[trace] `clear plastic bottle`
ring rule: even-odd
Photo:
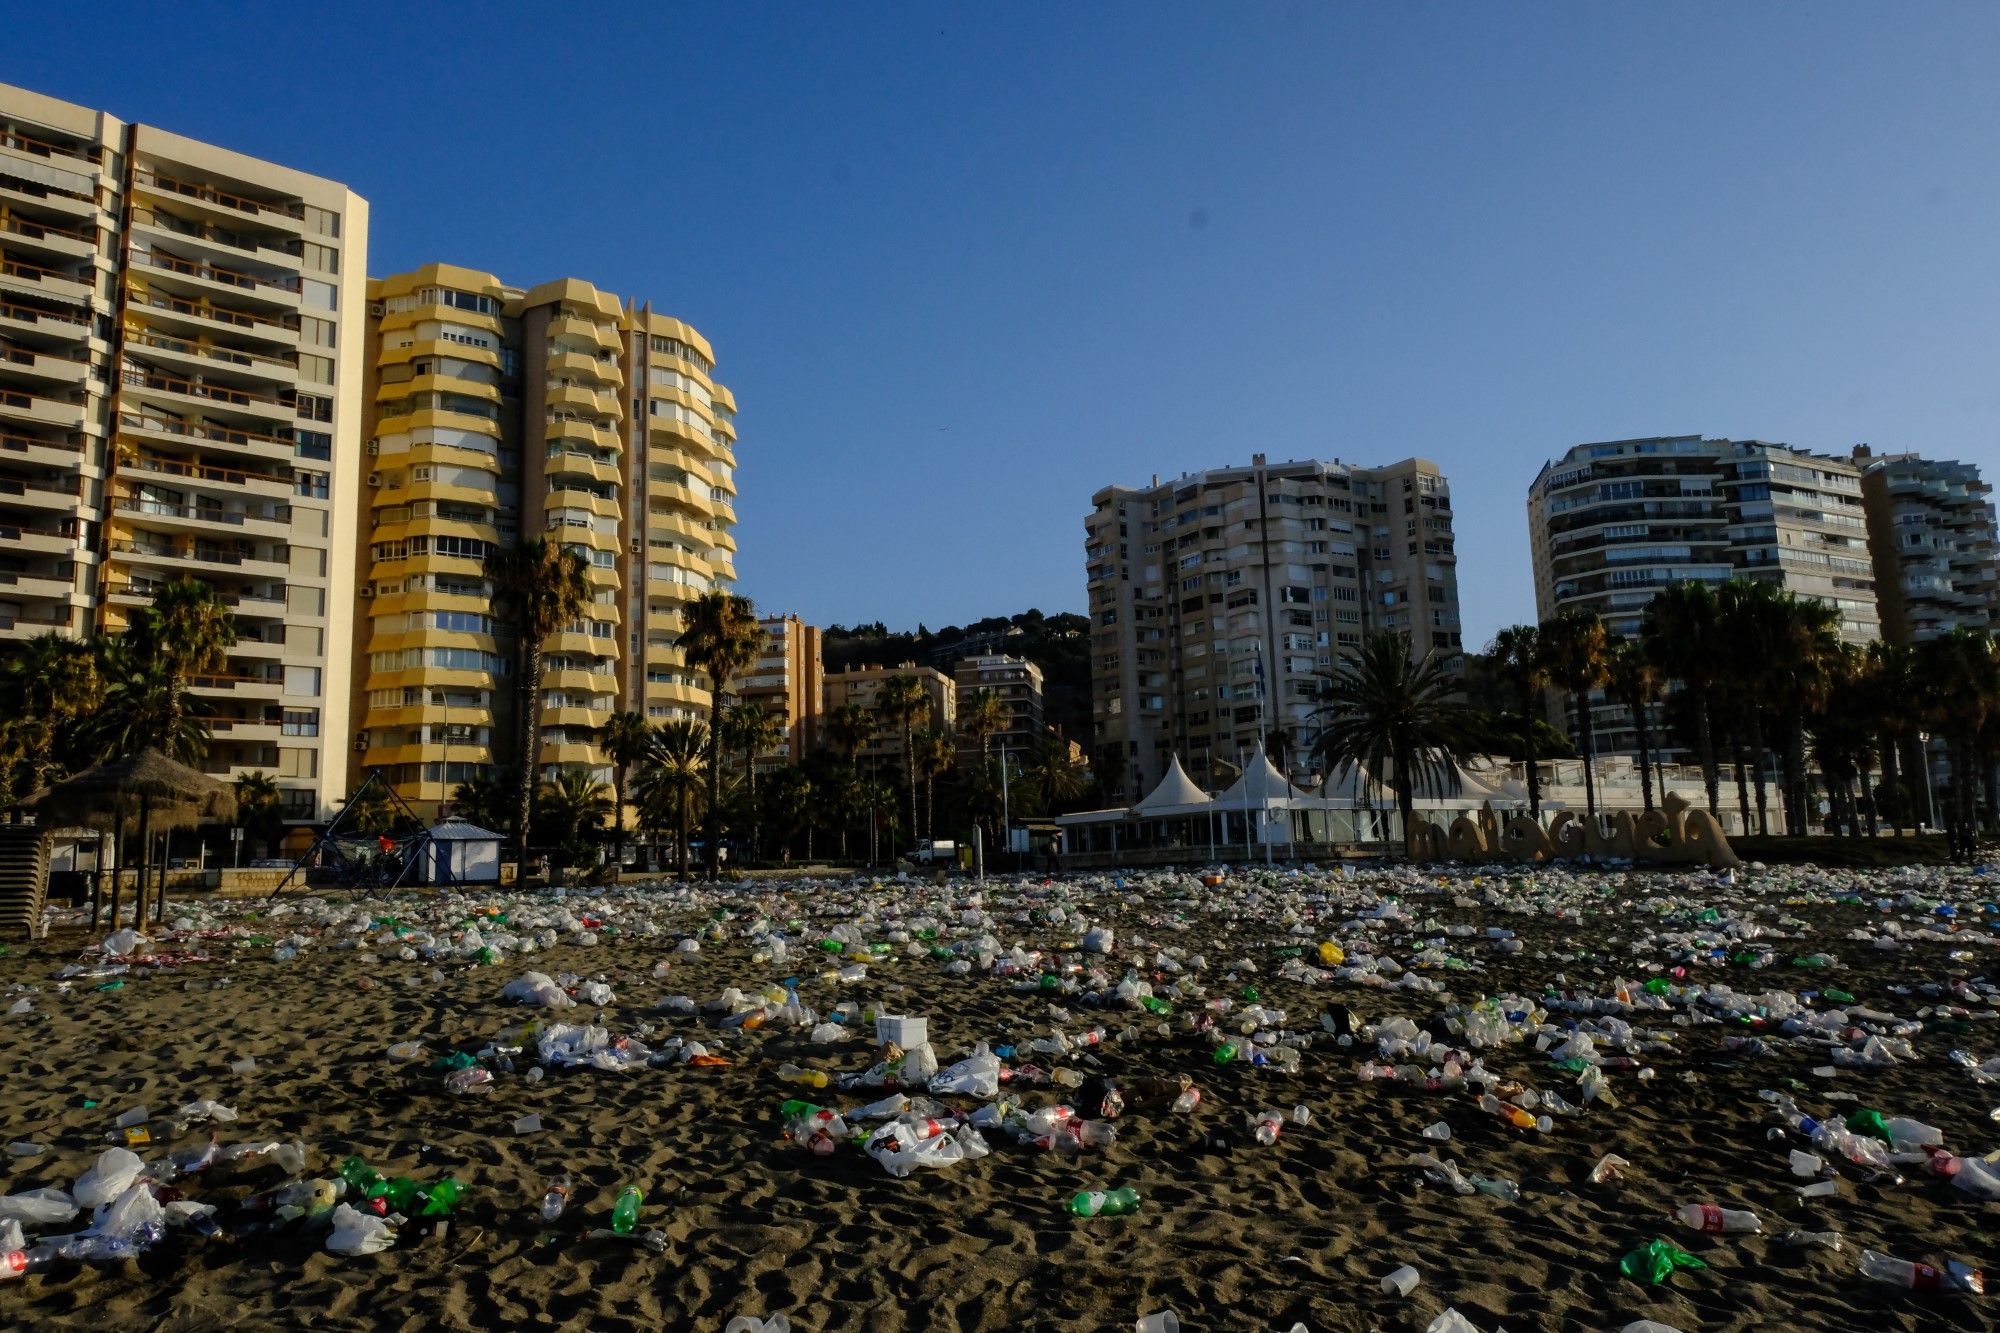
[[[1922,1263],[1905,1260],[1870,1250],[1863,1250],[1859,1266],[1862,1275],[1881,1282],[1922,1291],[1939,1291],[1984,1294],[1983,1273],[1957,1261],[1950,1261],[1944,1270]]]
[[[1250,1117],[1253,1135],[1259,1144],[1267,1146],[1275,1144],[1282,1134],[1283,1117],[1274,1109]]]
[[[566,1207],[571,1188],[571,1177],[565,1173],[552,1178],[541,1205],[541,1219],[546,1222],[552,1222],[559,1218]]]
[[[1188,1087],[1179,1094],[1174,1101],[1171,1108],[1174,1112],[1185,1114],[1193,1112],[1199,1104],[1201,1099],[1201,1093],[1197,1087]]]
[[[822,1071],[802,1067],[789,1062],[781,1065],[778,1071],[778,1076],[781,1081],[819,1089],[825,1088],[829,1081],[827,1074]]]
[[[1686,1203],[1677,1207],[1676,1216],[1683,1225],[1693,1230],[1712,1233],[1755,1233],[1761,1231],[1761,1221],[1753,1212],[1727,1209],[1713,1204]]]

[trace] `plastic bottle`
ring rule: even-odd
[[[275,1212],[288,1207],[314,1212],[332,1207],[349,1192],[350,1183],[347,1179],[336,1180],[319,1179],[297,1182],[250,1197],[241,1206],[245,1212]]]
[[[541,1216],[543,1221],[552,1222],[559,1218],[566,1207],[571,1188],[571,1177],[565,1173],[552,1178],[541,1205]]]
[[[1283,1120],[1278,1112],[1271,1110],[1252,1117],[1253,1135],[1259,1144],[1268,1146],[1276,1143],[1281,1135]]]
[[[778,1076],[781,1081],[811,1087],[815,1089],[824,1089],[829,1081],[827,1074],[822,1071],[806,1068],[790,1063],[780,1065]]]
[[[21,1279],[29,1273],[44,1270],[53,1257],[46,1246],[38,1246],[34,1250],[22,1249],[0,1252],[0,1282]]]
[[[1863,1250],[1859,1266],[1862,1275],[1878,1281],[1919,1291],[1941,1291],[1984,1294],[1983,1273],[1966,1265],[1952,1260],[1942,1271],[1930,1265],[1901,1259],[1871,1250]]]
[[[1522,1107],[1501,1100],[1490,1093],[1480,1095],[1479,1104],[1482,1109],[1521,1129],[1527,1130],[1531,1129],[1546,1133],[1553,1129],[1553,1119],[1547,1116],[1537,1117]]]
[[[1686,1203],[1677,1208],[1676,1215],[1683,1225],[1693,1230],[1712,1233],[1753,1233],[1761,1231],[1761,1220],[1749,1211],[1725,1209],[1713,1204]]]
[[[457,1202],[462,1191],[460,1184],[454,1179],[448,1178],[423,1191],[424,1205],[419,1215],[429,1217],[450,1216],[453,1205]],[[400,1182],[391,1182],[392,1188]]]
[[[1216,1048],[1213,1054],[1213,1062],[1218,1065],[1225,1065],[1231,1062],[1236,1056],[1239,1050],[1235,1042],[1225,1042]]]
[[[1110,1191],[1080,1191],[1071,1198],[1066,1206],[1069,1212],[1078,1217],[1117,1216],[1132,1213],[1140,1206],[1140,1196],[1135,1188],[1125,1187]]]
[[[1197,1087],[1188,1087],[1177,1096],[1171,1108],[1174,1112],[1184,1114],[1192,1112],[1198,1107],[1202,1095]]]
[[[638,1186],[628,1185],[619,1196],[614,1208],[611,1230],[620,1235],[630,1235],[636,1228],[639,1218],[643,1195]]]

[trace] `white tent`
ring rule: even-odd
[[[1130,810],[1136,817],[1200,813],[1212,804],[1212,798],[1187,775],[1176,755],[1172,758],[1169,769],[1152,791]]]
[[[1294,786],[1272,763],[1260,744],[1244,767],[1241,776],[1216,802],[1218,808],[1230,810],[1254,809],[1259,810],[1292,809],[1316,800],[1311,794]]]

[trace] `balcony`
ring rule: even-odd
[[[0,339],[0,368],[18,376],[46,381],[65,386],[83,387],[89,368],[87,358],[71,354],[67,351],[60,353],[41,352]]]
[[[191,692],[204,697],[232,697],[276,700],[281,697],[283,684],[282,668],[274,664],[255,674],[216,673],[191,677],[188,682]]]
[[[144,311],[148,324],[157,324],[162,318],[186,322],[199,331],[224,330],[296,345],[300,317],[294,314],[271,316],[216,305],[202,297],[188,297],[152,291],[141,282],[131,285],[131,309]]]
[[[304,204],[287,200],[256,199],[226,191],[209,184],[174,175],[151,166],[137,168],[133,174],[134,186],[161,196],[202,204],[208,212],[234,220],[248,217],[289,232],[297,229],[304,217]]]
[[[0,274],[33,285],[39,293],[63,300],[87,302],[94,293],[96,276],[94,268],[73,265],[62,269],[34,263],[0,251]]]
[[[15,209],[0,205],[0,232],[45,252],[77,259],[89,259],[95,256],[100,229],[93,223],[58,224],[24,216]]]
[[[294,455],[295,442],[291,436],[246,430],[197,419],[189,420],[178,417],[120,411],[118,424],[124,430],[168,436],[175,441],[187,441],[247,447],[266,456],[275,455],[288,460]]]
[[[148,455],[120,462],[119,471],[126,474],[142,473],[171,477],[187,484],[234,492],[242,491],[277,498],[291,495],[294,488],[293,479],[276,473],[256,472]]]
[[[127,364],[121,380],[125,387],[165,396],[171,401],[190,400],[279,421],[293,421],[297,411],[296,404],[287,397],[196,379],[191,380],[146,367]]]
[[[70,608],[63,608],[60,612],[48,611],[33,613],[0,611],[0,640],[25,640],[51,633],[67,633],[73,628],[74,614]]]
[[[197,532],[212,526],[227,526],[241,529],[248,533],[283,539],[290,535],[290,507],[286,505],[273,506],[274,513],[262,514],[224,508],[218,505],[187,505],[144,497],[120,496],[113,500],[112,507],[114,511],[144,519],[148,528],[163,528],[168,531]]]
[[[0,387],[0,417],[36,424],[71,429],[81,429],[84,418],[84,403],[35,394],[9,387]]]
[[[183,568],[188,561],[215,569],[234,570],[250,577],[284,578],[289,571],[288,560],[282,555],[246,554],[197,545],[160,545],[139,543],[127,537],[111,540],[109,548],[119,563],[141,563],[165,568],[178,574],[203,571],[189,571]]]
[[[79,465],[82,448],[80,443],[71,438],[51,438],[0,431],[0,453],[17,456],[19,460],[37,463],[61,469],[72,469]]]
[[[29,506],[69,514],[76,510],[82,489],[80,476],[59,480],[0,477],[0,502]]]
[[[300,278],[288,275],[262,275],[201,260],[191,259],[160,250],[140,250],[135,248],[129,253],[132,267],[150,269],[155,275],[166,274],[172,282],[192,288],[196,293],[206,293],[212,288],[219,288],[231,296],[267,301],[286,306],[296,306],[300,289]]]
[[[12,326],[24,331],[31,330],[73,339],[89,337],[88,311],[80,307],[50,309],[8,300],[0,293],[0,328]]]
[[[156,353],[176,358],[183,363],[182,368],[197,374],[208,366],[225,367],[231,371],[273,379],[289,385],[297,375],[297,357],[273,356],[215,344],[205,338],[187,339],[174,337],[150,331],[142,323],[128,328],[126,341],[128,348],[144,347]]]

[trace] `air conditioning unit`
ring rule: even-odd
[[[353,745],[354,751],[358,753],[366,752],[369,748],[369,740],[364,736],[356,740]]]
[[[360,597],[365,599],[372,598],[376,595],[375,590],[372,586],[363,586],[357,591]]]
[[[379,487],[382,483],[381,474],[378,472],[369,472],[366,477],[366,484],[370,487]]]
[[[637,556],[643,554],[643,543],[642,539],[635,538],[630,540],[629,545],[630,554]]]
[[[366,453],[370,456],[375,456],[379,454],[379,441],[372,439],[367,442],[366,449]]]
[[[370,303],[369,310],[371,315],[377,317],[383,317],[386,313],[385,303],[378,302]]]

